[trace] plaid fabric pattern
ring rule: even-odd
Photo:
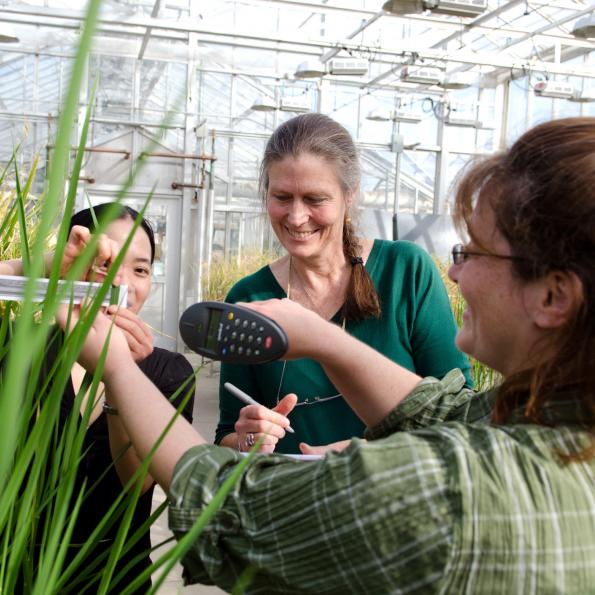
[[[188,582],[215,583],[230,591],[243,570],[251,563],[257,572],[247,591],[251,593],[512,593],[524,594],[536,593],[595,593],[595,462],[563,464],[558,453],[571,453],[584,446],[589,438],[576,419],[576,400],[569,398],[552,405],[551,416],[561,425],[548,427],[523,423],[522,417],[507,426],[491,426],[489,420],[494,393],[475,394],[463,388],[464,376],[455,370],[441,381],[426,378],[381,424],[368,430],[369,442],[355,439],[344,453],[327,455],[322,461],[301,462],[274,455],[256,457],[219,512],[183,560]],[[185,534],[241,456],[232,450],[208,445],[190,449],[177,464],[170,493],[170,526],[178,538]]]

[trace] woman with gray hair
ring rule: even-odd
[[[422,249],[408,242],[372,241],[357,236],[353,222],[361,175],[358,153],[352,138],[345,128],[325,115],[310,113],[293,118],[279,126],[268,141],[261,166],[260,188],[274,232],[287,252],[285,256],[238,282],[225,298],[230,302],[247,302],[286,297],[319,314],[406,368],[424,376],[441,377],[453,367],[461,368],[469,376],[469,362],[453,345],[456,328],[446,292],[432,259]],[[309,358],[294,362],[274,362],[262,366],[222,365],[220,388],[220,418],[216,434],[216,443],[245,451],[265,433],[261,451],[290,453],[313,452],[306,444],[323,445],[363,436],[364,426],[318,364]],[[234,384],[263,405],[243,406],[223,388],[226,381]],[[285,436],[286,416],[290,413],[295,434]],[[244,349],[254,348],[245,332]]]

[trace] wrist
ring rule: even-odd
[[[143,374],[133,360],[132,356],[129,352],[127,356],[124,360],[120,359],[118,362],[104,368],[102,378],[107,389],[112,393],[117,392],[118,387],[129,385],[130,382],[133,382],[134,374],[138,371]],[[110,405],[112,405],[111,400],[110,398]]]

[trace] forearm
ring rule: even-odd
[[[24,272],[22,259],[10,259],[12,260],[0,261],[0,274],[4,275],[23,276]],[[44,268],[43,275],[48,275],[51,269],[54,256],[54,253],[48,253],[44,255]]]
[[[320,362],[329,378],[338,389],[355,412],[367,426],[374,426],[387,416],[413,389],[421,381],[420,377],[385,357],[367,345],[350,336],[336,325],[328,324],[317,340],[315,350],[310,356]]]
[[[174,408],[131,359],[105,375],[104,379],[110,399],[110,405],[117,408],[126,433],[129,437],[140,460],[145,459],[176,412]],[[207,443],[182,416],[178,416],[153,456],[149,469],[151,476],[168,492],[174,467],[183,453],[193,446]]]
[[[141,465],[141,461],[138,456],[135,449],[132,445],[129,437],[118,415],[107,414],[109,434],[109,444],[115,468],[122,485],[126,485]],[[145,492],[150,488],[154,481],[151,475],[147,475],[143,481],[141,493]],[[110,394],[107,399],[111,402]]]

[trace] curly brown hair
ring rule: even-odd
[[[593,439],[591,445],[574,458],[589,458],[595,456],[595,117],[556,120],[541,124],[522,135],[509,150],[474,163],[463,175],[458,184],[455,199],[455,222],[470,234],[469,221],[478,197],[488,203],[493,211],[498,231],[510,244],[512,254],[524,258],[512,261],[513,273],[523,281],[537,280],[554,271],[573,272],[582,282],[584,299],[565,326],[559,330],[553,338],[555,353],[528,372],[511,376],[501,386],[493,415],[494,423],[503,423],[512,410],[523,403],[526,417],[537,423],[545,423],[542,415],[545,403],[553,401],[562,387],[567,387],[581,395],[583,410],[582,422],[590,429]]]

